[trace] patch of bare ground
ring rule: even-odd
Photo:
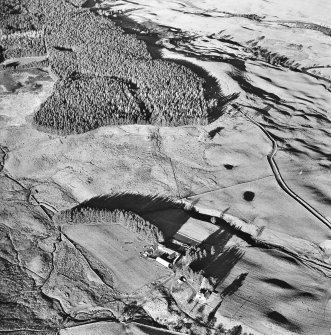
[[[4,70],[0,71],[0,84],[3,89],[0,92],[0,125],[1,129],[12,126],[20,126],[31,122],[31,119],[35,111],[39,108],[41,103],[45,101],[52,92],[54,82],[49,75],[47,70],[32,67],[32,68],[16,70]]]

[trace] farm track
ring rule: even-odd
[[[182,199],[186,199],[193,198],[197,196],[208,194],[222,190],[228,189],[240,185],[252,183],[258,181],[272,177],[273,177],[273,174],[272,174],[262,177],[255,178],[251,180],[240,182],[232,185],[226,186],[221,187],[203,192],[180,198]]]
[[[51,209],[50,206],[51,205],[46,204],[46,207],[43,202],[39,202],[37,198],[32,194],[30,189],[26,188],[23,184],[14,178],[9,175],[8,173],[4,173],[4,176],[11,180],[28,192],[27,197],[27,202],[30,202],[30,198],[33,199],[40,208],[48,218],[49,219],[52,221],[52,217],[48,212],[46,209],[47,208],[53,212],[54,214],[54,209]],[[55,207],[53,206],[51,206],[51,207]],[[1,169],[0,171],[1,173]]]
[[[274,158],[278,150],[278,146],[276,141],[268,131],[259,123],[246,113],[241,110],[238,105],[234,107],[242,114],[252,123],[261,129],[263,132],[269,139],[272,143],[272,150],[267,156],[268,161],[274,175],[278,184],[284,191],[301,205],[305,208],[325,225],[331,230],[331,223],[320,213],[292,190],[288,187],[281,174],[276,162]]]
[[[6,160],[8,155],[5,147],[2,147],[0,144],[0,172],[2,171],[4,167],[5,161]]]
[[[195,316],[190,313],[190,311],[186,311],[184,305],[173,297],[173,286],[174,282],[173,281],[169,290],[170,295],[182,313],[183,313],[192,320],[196,322],[204,327],[206,327],[209,329],[216,329],[214,328],[209,326],[205,323],[202,321],[197,320]],[[192,293],[196,295],[197,291],[189,282],[186,282],[191,289],[192,289]]]

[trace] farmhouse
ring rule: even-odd
[[[200,288],[200,289],[197,293],[195,297],[195,300],[201,303],[205,303],[210,296],[212,292],[209,290],[205,288]]]

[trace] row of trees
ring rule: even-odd
[[[285,56],[277,53],[278,52],[272,52],[269,50],[265,48],[259,46],[255,46],[253,41],[253,46],[250,50],[256,58],[262,59],[268,63],[272,65],[286,67],[293,70],[297,69],[300,65],[296,61],[292,60]]]
[[[295,28],[308,29],[318,31],[328,36],[331,36],[331,28],[325,25],[321,25],[309,22],[291,21],[286,22],[286,21],[282,23],[284,25],[291,28]]]
[[[212,245],[210,246],[205,244],[201,244],[197,246],[191,246],[187,251],[186,249],[185,258],[185,264],[190,265],[199,261],[206,261],[206,260],[211,258],[215,255],[216,251],[215,247]]]
[[[135,232],[141,237],[151,243],[156,243],[164,241],[164,237],[161,231],[154,225],[140,216],[130,211],[119,209],[111,210],[113,211],[102,209],[97,209],[89,207],[82,207],[64,211],[57,215],[54,219],[56,223],[60,225],[65,224],[120,224],[131,231]]]

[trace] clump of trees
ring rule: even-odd
[[[55,222],[60,225],[67,224],[119,224],[136,233],[142,238],[153,244],[164,241],[164,237],[162,231],[148,221],[144,219],[140,216],[130,211],[119,209],[111,210],[99,209],[88,207],[82,207],[64,211],[54,217]]]
[[[180,270],[182,274],[196,283],[200,285],[205,277],[205,273],[202,269],[198,270],[193,266],[196,262],[200,261],[205,262],[207,258],[215,254],[215,250],[213,246],[208,249],[202,245],[196,246],[190,246],[185,252],[185,254],[181,261],[180,266]]]

